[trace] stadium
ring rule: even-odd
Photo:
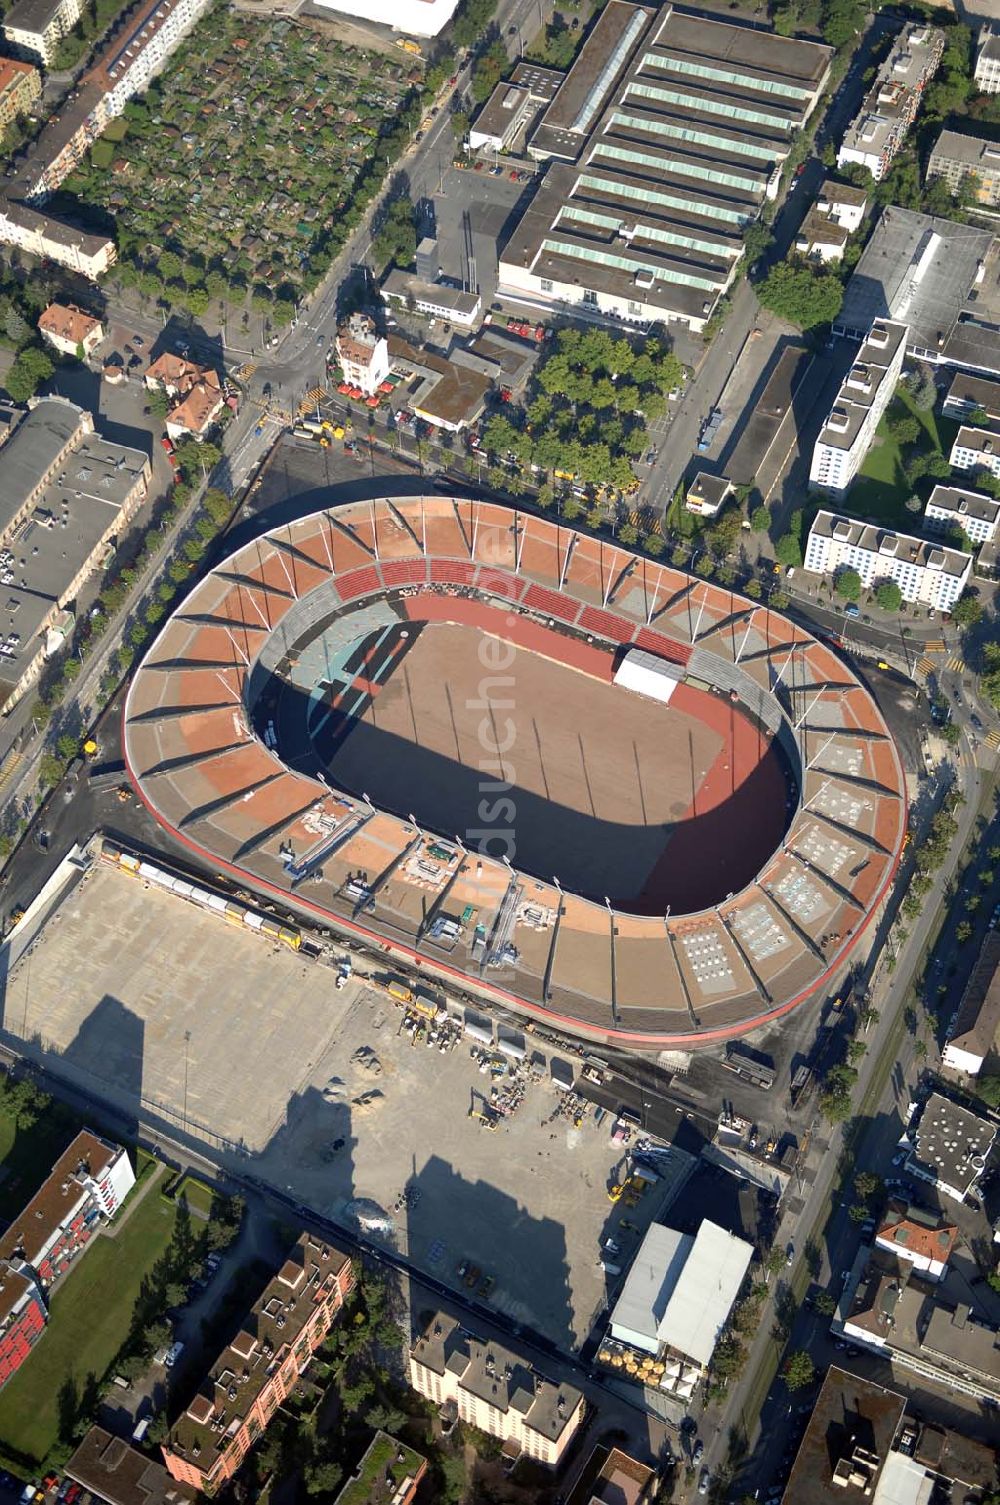
[[[126,766],[141,798],[169,836],[201,861],[295,914],[363,939],[397,969],[417,972],[459,1000],[502,1004],[591,1040],[647,1049],[719,1043],[782,1016],[832,980],[892,881],[905,835],[905,781],[893,739],[870,695],[832,648],[761,604],[564,525],[498,505],[440,494],[320,510],[248,543],[201,580],[170,619],[135,676],[123,709]]]

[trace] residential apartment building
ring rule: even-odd
[[[374,395],[391,371],[387,339],[378,333],[374,319],[369,315],[355,311],[338,327],[335,345],[337,357],[346,383],[361,390],[366,397]]]
[[[96,282],[116,262],[116,249],[113,241],[105,236],[90,233],[40,212],[23,203],[0,197],[0,243],[11,245],[41,260],[49,259]]]
[[[1000,383],[959,371],[952,379],[947,393],[942,403],[942,414],[963,423],[980,410],[986,413],[988,420],[1000,423]]]
[[[972,545],[991,543],[995,539],[1000,518],[1000,502],[988,495],[939,484],[935,486],[926,506],[924,516],[924,526],[930,532],[945,533],[955,528],[960,528]]]
[[[974,182],[974,201],[982,206],[994,208],[1000,205],[1000,145],[965,132],[943,129],[933,147],[926,167],[926,181],[941,177],[956,194],[967,177]]]
[[[63,632],[73,621],[65,610],[102,557],[111,539],[121,534],[145,498],[151,476],[151,463],[146,453],[110,443],[95,431],[92,416],[64,398],[49,396],[24,415],[0,453],[0,708],[7,715],[39,676],[47,654],[60,646]]]
[[[569,1385],[558,1385],[537,1373],[525,1360],[498,1345],[466,1331],[455,1318],[438,1311],[411,1349],[409,1361],[410,1383],[417,1392],[462,1420],[502,1440],[509,1451],[518,1450],[539,1463],[554,1465],[560,1461],[582,1422],[585,1404],[582,1393]]]
[[[231,1479],[309,1364],[312,1356],[332,1327],[355,1280],[350,1257],[331,1245],[304,1234],[246,1317],[243,1327],[221,1355],[162,1445],[164,1464],[172,1477],[211,1496]]]
[[[920,1207],[891,1203],[889,1209],[883,1217],[875,1236],[875,1247],[882,1249],[911,1264],[915,1271],[936,1282],[944,1279],[950,1257],[958,1237],[957,1227]]]
[[[941,1194],[960,1202],[973,1190],[985,1170],[986,1162],[996,1141],[998,1131],[992,1123],[938,1093],[932,1093],[924,1105],[913,1139],[913,1147],[906,1161],[906,1172],[934,1185]]]
[[[996,1404],[1000,1396],[1000,1333],[980,1315],[971,1313],[968,1282],[950,1271],[939,1283],[917,1270],[913,1263],[880,1248],[871,1251],[862,1245],[832,1325],[835,1332],[890,1361],[895,1371],[910,1370],[935,1385]]]
[[[901,146],[916,115],[924,89],[938,68],[944,47],[944,31],[921,24],[908,23],[899,34],[888,56],[879,68],[875,83],[863,101],[859,113],[845,134],[837,156],[837,167],[858,164],[867,168],[877,182],[884,177]]]
[[[427,1471],[426,1458],[382,1430],[378,1430],[359,1463],[354,1474],[335,1498],[332,1505],[410,1505],[415,1500],[420,1483]]]
[[[796,250],[807,258],[824,262],[834,262],[842,258],[850,236],[860,228],[867,206],[867,195],[864,190],[848,184],[840,184],[828,179],[824,184],[813,207],[805,217],[796,237]]]
[[[965,987],[959,1007],[950,1027],[949,1038],[942,1054],[942,1062],[947,1067],[975,1077],[981,1072],[985,1063],[1000,1047],[1000,935],[995,931],[989,931]]]
[[[650,1505],[656,1492],[658,1479],[656,1469],[640,1462],[617,1447],[610,1449],[600,1445],[595,1447],[575,1487],[569,1497],[567,1505]]]
[[[894,394],[905,358],[907,334],[906,325],[885,320],[875,320],[847,375],[815,444],[810,469],[810,485],[833,495],[843,495],[860,469],[883,414]]]
[[[226,403],[218,372],[165,351],[149,367],[144,378],[147,390],[162,390],[175,403],[167,415],[165,423],[168,436],[175,440],[191,437],[201,441],[218,417]]]
[[[115,116],[120,115],[128,99],[144,89],[209,4],[209,0],[145,0],[115,31],[95,63],[66,100],[58,116],[51,119],[28,152],[25,161],[7,183],[4,203],[0,203],[0,241],[54,260],[96,280],[115,260],[114,244],[100,237],[82,236],[52,217],[37,209],[58,188]],[[80,0],[60,0],[76,7],[75,21],[80,12]],[[18,6],[7,17],[3,30],[8,28]],[[21,0],[24,6],[34,6],[42,0]]]
[[[972,567],[972,555],[821,510],[814,520],[806,546],[804,566],[811,573],[834,575],[843,568],[856,569],[866,590],[884,581],[896,581],[906,602],[917,602],[944,612],[950,611],[965,589]]]
[[[72,305],[53,303],[39,317],[38,328],[44,339],[61,354],[76,356],[81,349],[85,357],[89,357],[104,338],[104,328],[101,321]]]
[[[780,187],[782,165],[826,85],[831,57],[829,48],[727,23],[716,17],[610,0],[528,140],[528,153],[548,168],[500,256],[499,292],[508,298],[541,309],[577,309],[618,324],[646,327],[655,322],[677,322],[699,332],[732,282],[743,248],[743,231]]]
[[[0,58],[0,130],[6,129],[17,117],[28,112],[41,94],[41,76],[37,68],[26,62],[8,58]]]
[[[954,441],[950,456],[950,462],[953,469],[964,471],[987,471],[1000,478],[1000,420],[992,419],[985,425],[962,425]]]
[[[173,1479],[160,1464],[119,1437],[113,1436],[101,1427],[93,1426],[88,1432],[65,1466],[67,1478],[76,1482],[99,1505],[189,1505],[196,1498],[195,1491]]]
[[[13,51],[20,56],[36,59],[47,67],[51,66],[60,41],[70,32],[82,14],[82,0],[18,0],[4,16],[2,27],[4,38]]]
[[[40,1288],[30,1273],[24,1272],[4,1263],[0,1268],[0,1389],[7,1382],[25,1360],[42,1334],[48,1319],[48,1312]]]
[[[996,35],[988,25],[980,30],[974,69],[974,81],[980,91],[987,94],[995,94],[1000,92],[1000,36]]]
[[[16,1372],[42,1334],[49,1317],[46,1293],[83,1251],[102,1222],[114,1216],[136,1180],[127,1151],[85,1130],[80,1132],[57,1162],[36,1195],[12,1220],[0,1240],[0,1387]]]

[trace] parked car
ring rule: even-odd
[[[703,1496],[708,1494],[711,1478],[709,1471],[707,1468],[703,1469],[699,1480],[698,1489],[698,1493]]]
[[[696,1465],[700,1462],[704,1452],[704,1442],[699,1438],[694,1447],[692,1454],[692,1462]]]
[[[861,615],[859,606],[854,603],[848,603],[844,608],[844,613],[847,617],[856,619]]]

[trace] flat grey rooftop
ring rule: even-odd
[[[893,206],[884,210],[847,286],[843,306],[834,325],[834,333],[862,339],[875,319],[888,316],[909,325],[908,349],[937,356],[963,312],[988,322],[995,310],[1000,313],[1000,298],[996,290],[995,241],[993,232]],[[970,342],[977,338],[971,329],[966,337]]]

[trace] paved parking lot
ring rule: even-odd
[[[606,1299],[606,1277],[598,1262],[602,1238],[612,1233],[626,1254],[665,1200],[659,1187],[633,1208],[609,1202],[606,1189],[621,1161],[621,1149],[610,1141],[611,1116],[598,1125],[592,1108],[578,1124],[559,1110],[566,1100],[552,1082],[548,1054],[540,1056],[516,1113],[491,1131],[472,1115],[489,1097],[493,1078],[482,1072],[465,1039],[445,1054],[401,1033],[402,1013],[385,992],[357,981],[338,992],[331,968],[274,946],[109,867],[99,866],[69,894],[8,980],[2,1027],[68,1080],[132,1113],[142,1098],[174,1131],[244,1142],[248,1155],[233,1153],[233,1164],[292,1194],[304,1204],[389,1242],[434,1276],[457,1285],[463,1260],[496,1283],[479,1297],[562,1344],[582,1341]]]

